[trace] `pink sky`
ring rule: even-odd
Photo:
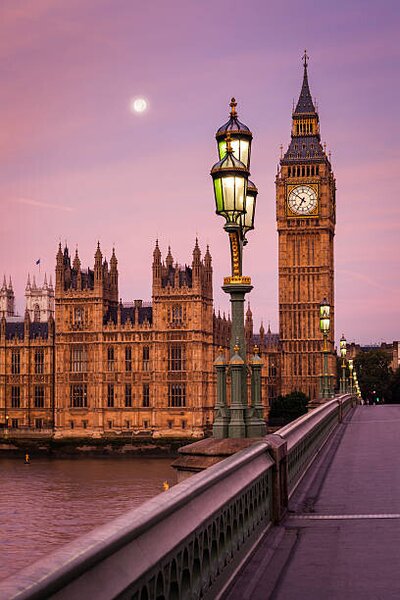
[[[331,151],[337,183],[336,276],[336,340],[344,331],[348,340],[364,343],[400,340],[400,286],[399,117],[399,44],[400,6],[397,0],[367,1],[288,0],[280,5],[267,1],[178,0],[143,2],[129,0],[2,0],[0,11],[1,118],[0,141],[0,274],[12,275],[20,312],[27,273],[38,271],[35,262],[40,257],[42,272],[53,273],[58,240],[66,240],[73,251],[78,243],[82,264],[91,268],[98,238],[108,258],[114,242],[120,270],[120,294],[126,302],[135,298],[150,299],[152,250],[157,236],[164,257],[169,243],[178,263],[190,262],[196,233],[203,251],[208,242],[213,257],[215,307],[228,310],[228,300],[220,288],[223,276],[229,274],[229,246],[222,219],[215,215],[210,170],[217,157],[214,137],[216,129],[227,120],[229,99],[233,94],[238,100],[239,118],[253,130],[252,177],[259,189],[256,225],[245,251],[244,274],[252,276],[254,289],[250,297],[256,327],[262,320],[277,332],[277,246],[274,181],[280,146],[289,144],[292,100],[298,98],[302,77],[301,55],[306,47],[310,56],[309,77],[312,94],[318,101],[323,139]],[[146,115],[134,116],[129,110],[130,99],[143,95],[151,105]]]

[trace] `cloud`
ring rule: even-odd
[[[69,206],[54,204],[49,203],[27,198],[16,198],[15,202],[40,208],[47,208],[51,209],[64,211],[69,212],[73,212],[74,208]]]
[[[337,268],[335,273],[340,276],[341,275],[346,275],[353,279],[363,282],[370,286],[380,290],[385,291],[397,292],[396,286],[385,285],[380,283],[374,279],[362,273],[351,270]]]

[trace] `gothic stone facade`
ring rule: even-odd
[[[117,261],[114,251],[109,264],[103,259],[100,247],[96,251],[94,269],[82,272],[77,254],[72,264],[67,249],[58,252],[56,271],[56,317],[55,436],[86,435],[102,436],[105,432],[136,433],[147,433],[159,436],[202,437],[208,423],[212,422],[214,399],[213,358],[214,354],[213,331],[216,324],[213,312],[211,256],[207,248],[203,261],[196,240],[191,267],[174,264],[170,249],[164,263],[157,243],[153,255],[153,283],[152,304],[145,304],[140,299],[130,305],[119,302]]]
[[[54,419],[54,374],[55,330],[54,319],[50,316],[46,323],[32,322],[27,310],[23,321],[7,321],[3,313],[0,324],[0,408],[1,412],[0,423],[2,428],[21,429],[52,430]]]
[[[213,363],[219,347],[223,347],[228,361],[231,328],[231,320],[213,311],[212,259],[208,247],[203,260],[196,240],[191,265],[182,267],[174,262],[170,248],[163,262],[157,242],[153,255],[152,274],[152,302],[121,303],[118,293],[118,265],[114,250],[109,265],[103,257],[99,245],[96,252],[93,269],[82,270],[78,252],[72,261],[67,247],[63,250],[59,247],[56,261],[55,320],[50,312],[47,322],[32,321],[27,307],[24,319],[2,315],[0,327],[0,427],[19,435],[32,430],[49,433],[59,438],[74,437],[137,436],[199,438],[203,436],[212,424],[216,390]],[[280,348],[278,336],[261,328],[259,334],[254,335],[250,306],[246,315],[246,337],[249,354],[258,344],[264,362],[262,395],[267,417],[269,402],[279,394]]]

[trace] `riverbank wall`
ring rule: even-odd
[[[159,438],[155,440],[151,438],[129,437],[105,437],[92,439],[75,437],[58,439],[49,436],[43,437],[10,437],[0,439],[0,458],[22,458],[27,452],[31,457],[40,455],[57,458],[103,457],[153,457],[158,458],[169,457],[173,458],[177,457],[179,448],[193,442],[191,438]]]

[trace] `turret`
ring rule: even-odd
[[[28,273],[27,286],[26,284],[25,294],[26,310],[29,314],[31,321],[38,322],[46,322],[51,315],[54,315],[54,291],[52,285],[47,285],[47,274],[44,275],[44,279],[43,286],[37,285],[35,277],[33,277],[32,284]],[[56,276],[59,277],[59,273],[62,273],[56,266]],[[62,287],[57,291],[61,294],[64,288]],[[65,269],[62,265],[60,269]]]
[[[115,248],[113,248],[111,257],[110,262],[110,286],[111,300],[114,302],[118,302],[118,261],[115,252]]]
[[[206,252],[204,256],[204,273],[205,283],[207,287],[210,294],[212,295],[212,258],[209,250],[209,246],[207,244],[206,251]]]
[[[193,251],[192,270],[193,284],[195,285],[200,283],[201,267],[201,253],[198,244],[198,240],[196,236],[195,246]]]
[[[65,289],[69,289],[71,286],[71,263],[68,249],[67,244],[64,249],[63,260],[64,267],[64,271]]]
[[[75,272],[76,278],[76,289],[81,291],[82,287],[82,281],[81,266],[81,262],[79,258],[78,252],[78,248],[76,248],[75,257],[73,263],[73,268]]]
[[[261,351],[264,347],[265,331],[263,324],[263,321],[261,321],[261,325],[259,330],[260,340],[260,345]]]
[[[168,246],[168,251],[165,262],[167,269],[172,268],[173,264],[173,259],[170,246]]]
[[[103,274],[102,255],[100,247],[100,243],[98,241],[97,249],[95,254],[94,273],[94,285],[99,292],[102,287],[103,283]]]
[[[1,316],[0,323],[0,338],[1,340],[5,340],[6,334],[6,321],[4,311]]]
[[[245,325],[245,333],[246,345],[249,352],[251,349],[251,344],[253,336],[253,325],[252,312],[250,307],[250,303],[248,303],[248,307],[246,312]]]
[[[153,262],[152,266],[153,278],[153,288],[161,286],[161,254],[158,243],[158,239],[157,238],[153,254]]]
[[[76,248],[75,257],[73,263],[73,267],[76,272],[80,271],[81,267],[81,262],[79,258],[78,252],[78,248]]]
[[[105,290],[109,291],[109,277],[108,262],[106,258],[105,258],[103,262],[103,285]]]
[[[56,257],[56,292],[58,296],[64,289],[65,284],[64,271],[64,259],[62,250],[61,245],[60,241],[58,251]]]
[[[11,276],[9,279],[9,284],[7,287],[6,278],[4,274],[2,287],[0,289],[0,313],[7,317],[14,316],[15,302],[15,298],[13,289],[12,285]]]
[[[25,312],[24,323],[24,336],[25,340],[28,340],[30,335],[30,325],[31,321],[29,311],[27,308]]]
[[[178,263],[175,264],[174,279],[174,286],[175,288],[179,288],[180,286],[180,280],[179,267]]]

